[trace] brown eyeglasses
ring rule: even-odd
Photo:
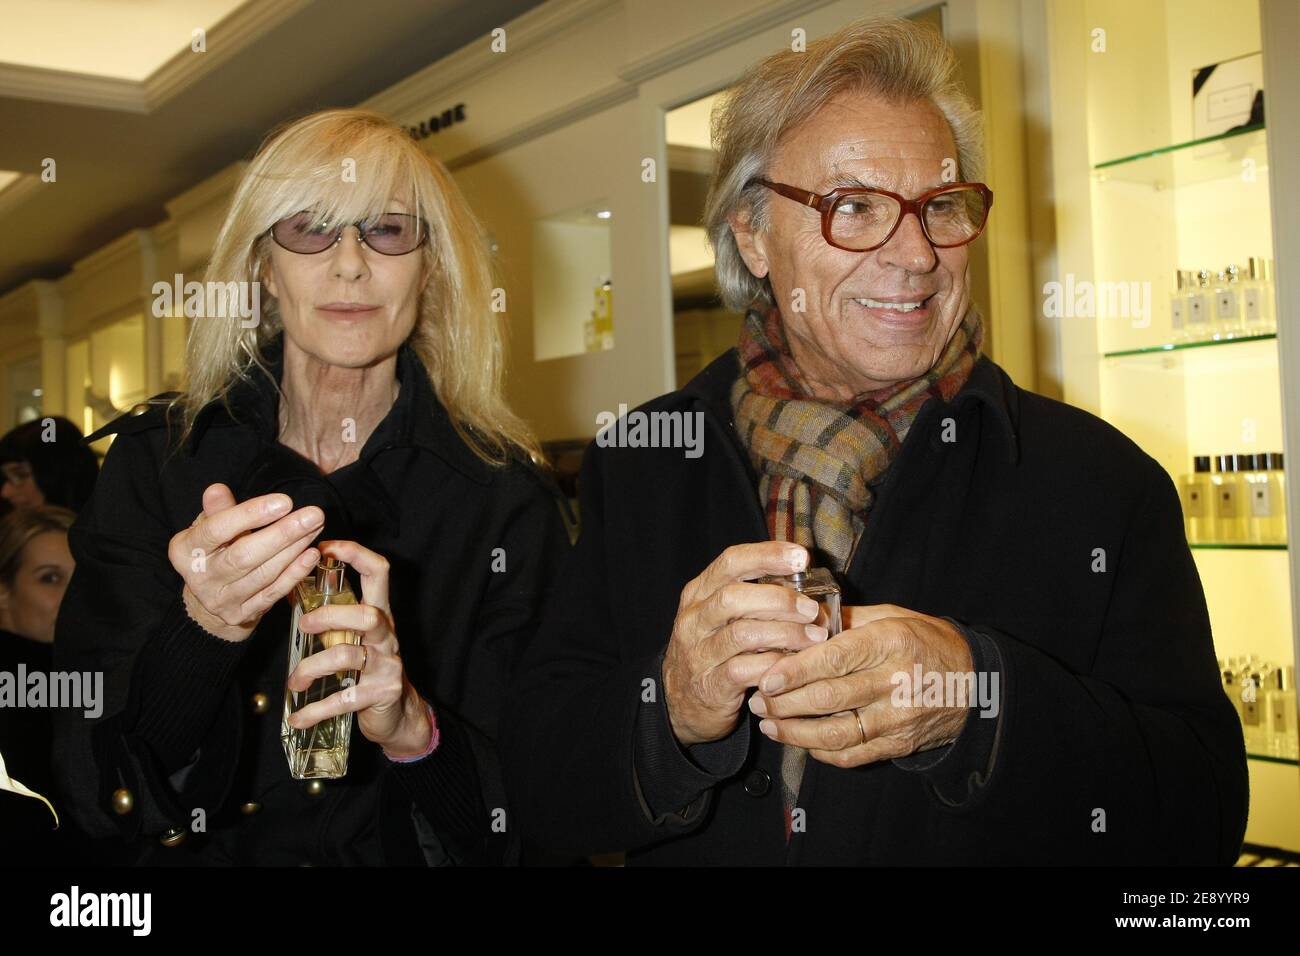
[[[983,232],[994,196],[985,184],[960,182],[946,184],[910,199],[886,190],[854,186],[837,188],[825,195],[755,177],[747,185],[758,184],[821,212],[822,234],[828,245],[847,251],[864,252],[880,248],[891,239],[906,214],[915,213],[928,241],[936,248],[952,248],[970,243]]]

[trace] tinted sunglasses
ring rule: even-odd
[[[279,246],[291,252],[308,255],[321,253],[339,242],[347,225],[353,225],[358,229],[360,242],[377,253],[389,256],[405,255],[421,246],[428,234],[427,224],[418,216],[400,213],[387,213],[374,219],[331,225],[319,219],[317,214],[303,211],[276,222],[269,230],[270,235]]]

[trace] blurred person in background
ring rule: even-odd
[[[58,830],[49,811],[39,800],[0,791],[0,863],[46,866],[95,861],[89,844],[57,797],[51,759],[53,701],[48,698],[56,617],[74,567],[66,538],[76,516],[69,509],[53,506],[38,506],[14,511],[0,520],[0,672],[6,673],[15,694],[26,693],[29,681],[19,681],[19,675],[44,675],[47,698],[38,706],[18,706],[16,700],[0,700],[0,751],[10,777],[52,801],[61,818]]]
[[[13,509],[33,508],[48,504],[79,512],[93,489],[98,472],[98,462],[93,452],[82,444],[83,434],[70,420],[61,416],[44,416],[15,427],[0,438],[0,473],[3,477],[0,494]]]

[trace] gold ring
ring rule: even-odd
[[[853,712],[861,734],[861,741],[864,745],[867,741],[867,736],[865,732],[865,729],[861,720],[860,712],[855,708]]]
[[[359,671],[364,673],[368,662],[368,646],[363,644],[362,646],[363,652],[363,661]]]

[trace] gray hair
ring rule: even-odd
[[[928,100],[944,115],[956,142],[959,176],[974,181],[982,176],[983,133],[981,115],[957,79],[958,63],[950,44],[932,28],[897,17],[871,17],[852,22],[837,32],[809,43],[805,52],[781,51],[752,66],[723,98],[712,114],[712,138],[718,156],[706,203],[704,222],[715,256],[715,272],[726,307],[742,312],[757,303],[775,304],[769,279],[754,277],[743,260],[729,222],[732,214],[749,212],[754,229],[766,228],[767,189],[747,183],[765,172],[782,137],[840,93],[863,92],[899,101]]]

